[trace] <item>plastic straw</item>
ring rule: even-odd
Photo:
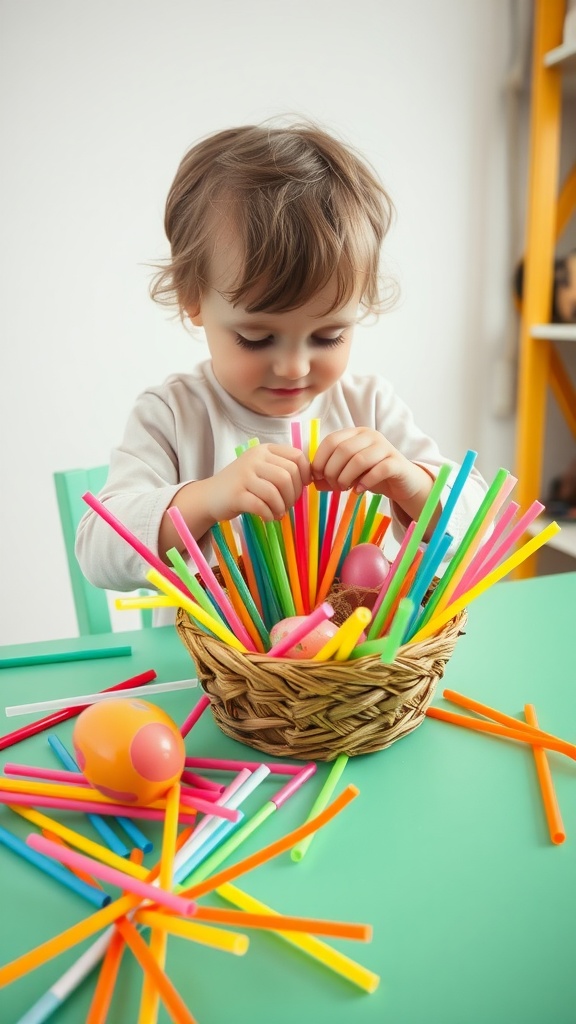
[[[157,555],[148,548],[95,496],[91,492],[87,492],[81,497],[92,509],[114,529],[116,533],[126,541],[142,558],[149,565],[161,574],[167,577],[179,593],[189,594],[179,578]]]
[[[493,569],[504,556],[516,543],[523,535],[529,526],[546,507],[539,501],[534,501],[505,539],[480,566],[477,570],[472,581],[472,585],[478,582]]]
[[[18,837],[0,825],[0,844],[9,849],[18,856],[89,902],[94,906],[101,908],[109,904],[111,900],[110,895],[81,879],[72,873],[64,869],[42,853],[32,849]]]
[[[231,625],[225,618],[220,608],[214,600],[210,597],[208,592],[202,587],[176,547],[167,550],[166,555],[184,584],[188,588],[194,599],[208,614],[221,621],[223,625],[230,627]],[[176,603],[177,599],[164,596],[164,600]]]
[[[311,820],[322,810],[326,807],[337,785],[349,759],[349,754],[340,753],[333,764],[327,777],[321,789],[313,803],[310,811],[305,821],[307,822]],[[291,851],[291,857],[293,861],[298,862],[302,860],[314,838],[315,832],[311,834],[294,846]]]
[[[528,727],[520,728],[512,728],[493,722],[484,721],[466,716],[456,714],[437,707],[429,707],[424,713],[429,717],[476,731],[484,732],[507,739],[518,741],[532,745],[538,745],[547,749],[554,750],[576,760],[576,746],[561,740],[557,740],[550,738],[544,733],[538,730],[529,731]]]
[[[277,594],[285,616],[296,615],[296,609],[290,586],[288,573],[278,535],[280,525],[275,521],[264,524],[271,557],[273,563],[277,585]]]
[[[433,558],[426,560],[426,551],[417,571],[416,576],[409,590],[407,595],[413,602],[414,610],[403,640],[410,639],[415,629],[415,624],[421,604],[433,580],[440,565],[448,551],[453,539],[451,534],[445,533],[436,546]],[[421,569],[426,561],[428,566],[425,571]]]
[[[401,586],[405,573],[410,566],[438,505],[443,489],[450,474],[451,468],[449,464],[444,464],[440,468],[433,485],[394,574],[393,578],[379,607],[376,611],[368,635],[369,640],[374,639],[378,636]]]
[[[33,653],[21,656],[7,657],[0,657],[0,670],[47,664],[55,664],[79,661],[94,660],[129,656],[133,655],[131,645],[114,645],[110,647],[94,647],[75,650],[57,651],[43,653]]]
[[[207,628],[223,641],[243,653],[247,652],[246,646],[226,627],[212,615],[207,613],[204,609],[182,595],[179,599],[179,603],[200,626]],[[165,593],[174,594],[174,589],[168,580],[152,569],[147,574],[148,580]]]
[[[316,597],[317,602],[324,601],[332,585],[340,558],[344,547],[349,527],[350,527],[357,509],[364,495],[350,491],[347,498],[328,559],[325,570],[320,583]]]
[[[552,740],[563,742],[559,737],[526,723],[456,691],[446,688],[443,692],[443,696],[448,700],[457,705],[508,727],[525,731],[533,736],[535,732]],[[573,748],[576,752],[576,744]]]
[[[330,493],[328,511],[324,533],[321,546],[319,568],[319,578],[322,579],[325,573],[331,551],[336,521],[340,504],[341,492],[334,491]]]
[[[320,539],[320,495],[313,483],[307,487],[309,541],[308,566],[309,604],[312,609],[315,604],[318,578]],[[309,438],[308,459],[311,464],[318,448],[319,440],[320,419],[315,418],[310,420],[309,429]]]
[[[21,790],[8,790],[0,787],[0,804],[17,805],[23,807],[43,807],[75,812],[109,814],[114,816],[123,815],[132,818],[139,818],[147,820],[164,821],[164,810],[156,807],[130,806],[122,804],[107,803],[103,801],[97,802],[93,796],[89,799],[72,799],[60,796],[46,795],[37,791],[33,792],[25,792]],[[196,815],[192,810],[181,807],[179,820],[183,823],[195,823]]]
[[[185,762],[188,767],[219,771],[240,771],[244,768],[248,768],[252,770],[258,769],[265,762],[217,758],[191,757],[186,757]],[[293,765],[275,762],[265,763],[271,774],[292,775],[298,774],[302,770],[302,765]]]
[[[185,738],[199,719],[203,713],[210,705],[210,698],[205,694],[201,696],[196,705],[185,719],[180,728],[180,732],[183,738]]]
[[[210,530],[216,543],[216,552],[222,573],[227,576],[228,591],[232,599],[233,593],[236,599],[235,603],[238,610],[238,618],[242,612],[246,619],[244,633],[249,634],[251,645],[249,649],[262,651],[268,647],[269,643],[268,633],[250,592],[234,559],[226,544],[221,528],[217,524]],[[245,637],[241,637],[245,643]]]
[[[244,955],[249,947],[249,940],[247,936],[234,932],[214,927],[175,917],[170,914],[144,909],[136,911],[133,919],[135,923],[150,927],[162,928],[169,934],[188,939],[219,950],[237,955]]]
[[[194,902],[149,884],[135,877],[126,870],[120,871],[85,855],[51,842],[42,836],[32,833],[27,838],[26,842],[32,849],[55,859],[66,865],[88,871],[96,877],[113,885],[119,886],[144,899],[148,899],[185,916],[193,914],[196,908]]]
[[[403,635],[414,610],[414,603],[408,598],[403,598],[400,602],[388,634],[385,638],[385,642],[380,655],[381,661],[385,664],[391,664],[394,660],[401,644]]]
[[[302,935],[292,932],[278,931],[274,933],[291,945],[299,949],[331,970],[370,994],[375,991],[379,983],[379,976],[365,968],[319,939],[309,935]],[[216,891],[222,898],[248,912],[273,915],[276,911],[229,883],[217,887]]]
[[[304,612],[309,613],[312,606],[310,602],[308,578],[308,553],[309,545],[307,512],[308,490],[304,488],[293,509],[296,556],[300,585],[300,589],[304,606]],[[291,425],[291,439],[293,447],[303,450],[301,423],[295,420]],[[318,594],[318,601],[324,598]]]
[[[553,844],[558,845],[565,841],[566,835],[559,806],[554,788],[550,767],[544,750],[539,746],[534,745],[533,752],[550,838]],[[527,724],[538,729],[539,725],[534,706],[527,703],[524,708]]]
[[[78,707],[68,707],[11,732],[0,738],[0,750],[5,749],[31,736],[39,733],[60,723],[78,715],[85,705]],[[133,689],[157,677],[155,670],[149,670],[132,677],[102,691],[102,693],[116,692]]]
[[[489,555],[493,553],[514,518],[520,507],[518,503],[510,501],[497,521],[491,533],[476,553],[459,584],[459,588],[463,592],[471,586],[480,569],[485,563]]]
[[[115,924],[145,973],[151,980],[157,989],[162,1000],[172,1020],[177,1024],[198,1024],[172,983],[154,958],[144,941],[130,921],[125,917],[121,917]]]
[[[468,591],[455,601],[450,604],[443,612],[433,617],[424,627],[420,627],[412,639],[413,642],[419,642],[434,634],[453,618],[477,597],[492,585],[500,580],[533,554],[549,540],[561,530],[557,522],[552,522],[546,528],[520,548],[500,565],[485,576]]]
[[[309,834],[324,826],[349,804],[353,799],[359,795],[359,791],[355,786],[349,785],[332,803],[307,823],[305,823],[278,840],[204,881],[184,891],[183,895],[193,899],[212,891],[218,886],[233,879],[262,864],[290,848]]]
[[[126,947],[124,938],[115,928],[106,950],[86,1020],[86,1024],[105,1024],[113,994],[122,958]]]
[[[82,707],[95,703],[117,699],[120,695],[116,692],[99,692],[90,694],[64,697],[50,700],[6,707],[5,712],[7,717],[47,710],[74,707]],[[132,688],[130,697],[144,696],[194,688],[198,685],[198,679],[152,684],[145,687]]]
[[[424,626],[435,614],[440,614],[445,608],[463,576],[484,535],[505,498],[515,485],[516,479],[510,475],[506,469],[501,468],[496,474],[493,480],[449,564],[426,606],[419,621],[420,626]]]
[[[240,541],[243,567],[247,582],[248,587],[261,617],[264,618],[262,603],[256,576],[256,571],[251,558],[246,540],[244,526],[242,522],[240,532]]]
[[[170,598],[164,595],[150,595],[133,596],[124,598],[116,598],[114,602],[115,608],[119,610],[132,610],[151,609],[178,606],[178,600],[174,598]]]
[[[244,928],[253,928],[278,931],[279,930],[311,933],[366,942],[372,939],[372,929],[368,925],[277,914],[269,915],[255,912],[233,911],[214,907],[198,906],[195,916],[195,920]]]
[[[339,645],[334,654],[334,660],[339,661],[347,660],[350,656],[351,652],[356,645],[361,635],[370,623],[372,616],[371,611],[367,608],[360,606],[352,611],[340,628],[339,636],[340,640]]]
[[[292,629],[289,634],[272,646],[267,654],[272,657],[282,657],[296,645],[322,622],[332,618],[334,614],[334,610],[330,604],[323,602],[301,622]]]
[[[193,558],[203,582],[221,610],[225,618],[239,638],[243,638],[244,649],[253,649],[253,642],[246,643],[245,630],[229,599],[220,585],[204,556],[196,540],[189,529],[180,511],[175,505],[168,509],[168,514],[189,554]],[[209,628],[213,628],[208,622]]]
[[[473,450],[468,450],[447,495],[446,500],[427,545],[426,553],[421,567],[423,572],[428,572],[428,561],[434,559],[437,546],[447,530],[454,509],[471,472],[478,453]]]
[[[173,871],[178,823],[178,810],[180,799],[180,785],[176,782],[168,792],[166,802],[166,813],[163,830],[159,877],[159,887],[164,890],[171,890],[173,882]],[[139,1013],[139,1020],[144,1024],[155,1024],[158,1014],[158,990],[152,981],[150,975],[146,975],[142,991]],[[164,930],[153,928],[150,935],[149,946],[151,955],[162,970],[165,966],[167,947],[167,935]]]

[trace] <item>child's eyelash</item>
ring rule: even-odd
[[[252,341],[238,334],[236,336],[236,343],[241,347],[251,351],[258,351],[272,344],[274,340],[272,336],[257,340]],[[344,333],[332,338],[328,338],[313,336],[312,341],[319,347],[327,348],[336,347],[344,341]]]

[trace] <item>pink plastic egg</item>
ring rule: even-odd
[[[175,723],[162,709],[151,703],[134,698],[114,698],[92,704],[79,714],[73,733],[73,744],[80,769],[93,786],[114,801],[129,804],[146,805],[162,797],[179,778],[184,767],[185,751],[184,741]]]
[[[331,620],[324,620],[292,648],[287,651],[284,657],[295,660],[311,659],[336,632],[338,627]],[[270,637],[272,645],[290,635],[294,628],[305,620],[306,616],[290,616],[279,621],[271,628]]]
[[[357,544],[350,550],[343,562],[340,577],[343,584],[347,586],[371,589],[380,588],[387,577],[390,567],[389,561],[377,545],[369,543]]]

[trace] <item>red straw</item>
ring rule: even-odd
[[[54,726],[77,715],[90,705],[81,705],[73,707],[61,709],[9,733],[0,738],[0,751],[27,738]],[[134,688],[152,681],[157,677],[156,671],[151,669],[108,688],[104,689],[103,693],[119,691]]]

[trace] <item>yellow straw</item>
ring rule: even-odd
[[[199,623],[210,630],[220,639],[238,651],[247,653],[247,649],[229,629],[198,605],[184,595],[167,579],[154,569],[150,569],[146,575],[148,580],[166,595],[176,598],[179,606],[183,608]]]
[[[319,492],[312,483],[308,488],[308,514],[309,536],[309,600],[311,609],[315,606],[318,577],[319,537],[319,513],[320,503]],[[311,419],[309,426],[309,461],[312,462],[318,448],[320,419]]]
[[[138,910],[133,919],[135,923],[157,929],[164,929],[166,933],[188,939],[204,945],[237,955],[244,955],[249,947],[249,937],[243,934],[212,926],[193,922],[173,915],[151,910]]]
[[[362,606],[355,609],[345,621],[339,629],[340,641],[334,657],[336,661],[343,661],[348,659],[352,650],[356,645],[362,633],[371,621],[372,615],[371,611],[367,608]]]
[[[273,931],[282,939],[323,964],[333,971],[369,993],[373,993],[379,985],[379,976],[312,935],[281,931]],[[275,911],[230,883],[226,883],[217,887],[216,892],[224,899],[248,913],[275,914]]]
[[[449,606],[440,614],[432,618],[420,631],[415,634],[410,643],[418,642],[430,637],[464,609],[468,604],[492,585],[500,580],[534,553],[560,531],[560,527],[556,522],[552,522],[542,531],[521,547],[517,551]]]
[[[115,598],[115,607],[120,610],[145,609],[150,609],[164,607],[177,607],[180,601],[164,595],[150,595],[146,596],[137,596],[125,598]]]
[[[175,782],[166,795],[166,811],[163,830],[159,877],[159,886],[168,891],[172,890],[173,880],[173,870],[178,824],[178,813],[180,798],[180,784]],[[139,1024],[153,1024],[157,1021],[160,999],[159,992],[150,975],[145,973],[138,1020]],[[167,945],[167,931],[153,927],[150,937],[149,949],[159,967],[163,970],[165,966]]]
[[[120,870],[133,877],[142,880],[148,878],[149,870],[117,854],[105,847],[85,837],[54,819],[40,812],[15,805],[9,805],[13,811],[39,828],[48,830],[56,836],[72,846],[84,852],[88,855],[113,868]]]

